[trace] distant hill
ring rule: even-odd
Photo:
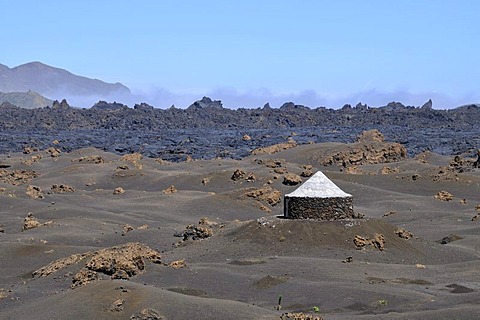
[[[4,65],[0,64],[0,92],[24,92],[33,91],[52,99],[62,99],[75,100],[75,97],[94,97],[97,101],[101,99],[108,99],[130,95],[130,89],[120,83],[107,83],[97,79],[93,79],[73,74],[66,70],[54,67],[38,62],[31,62],[16,67],[10,68]]]
[[[44,97],[38,93],[31,91],[26,92],[10,92],[6,93],[0,92],[0,105],[4,102],[8,102],[16,106],[28,109],[43,108],[48,106],[52,108],[53,101]]]

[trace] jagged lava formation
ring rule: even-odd
[[[288,102],[279,108],[271,108],[267,103],[263,108],[249,109],[244,108],[234,109],[224,108],[221,102],[205,97],[184,109],[175,108],[157,109],[145,103],[137,104],[132,108],[120,103],[97,102],[92,108],[71,108],[65,100],[54,102],[52,107],[25,109],[5,102],[0,105],[0,153],[20,151],[25,147],[48,148],[54,139],[60,142],[59,146],[64,152],[90,146],[121,154],[140,152],[146,156],[162,158],[175,161],[184,160],[186,156],[207,159],[218,157],[240,158],[249,154],[252,149],[286,141],[290,136],[299,144],[318,142],[352,142],[359,133],[365,130],[379,129],[388,140],[404,144],[411,156],[426,150],[449,155],[471,152],[480,146],[479,136],[480,110],[479,105],[470,105],[448,110],[434,110],[431,101],[418,108],[403,105],[395,101],[383,107],[373,108],[360,104],[354,107],[347,105],[338,110],[321,107],[314,109]],[[251,139],[241,139],[246,133]]]

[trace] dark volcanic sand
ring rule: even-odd
[[[480,317],[480,277],[479,273],[480,219],[473,221],[480,203],[480,169],[469,169],[462,173],[439,174],[439,166],[447,166],[452,158],[431,154],[419,160],[410,159],[388,164],[371,164],[358,166],[355,172],[322,166],[317,160],[326,149],[346,147],[338,144],[315,144],[296,147],[276,154],[251,156],[241,160],[222,159],[165,164],[150,158],[129,162],[116,155],[91,148],[79,150],[53,157],[44,151],[0,157],[1,170],[5,170],[0,179],[0,292],[0,319],[128,319],[147,307],[166,319],[279,319],[283,312],[304,312],[330,319],[473,319]],[[246,197],[245,192],[268,185],[285,195],[297,187],[282,185],[283,175],[256,159],[278,159],[285,171],[301,174],[304,164],[313,164],[313,171],[321,170],[345,191],[353,195],[355,211],[365,214],[365,219],[327,222],[286,220],[276,217],[283,213],[282,202],[272,206],[267,201]],[[144,270],[126,280],[111,280],[109,275],[98,273],[100,279],[74,289],[70,288],[74,275],[85,266],[88,258],[67,266],[45,277],[32,277],[32,273],[55,260],[75,254],[93,251],[136,241],[161,253],[162,265],[144,259]],[[197,227],[202,216],[219,225],[212,226],[213,236],[202,240],[181,241],[180,235],[190,223]],[[377,232],[385,237],[384,251],[369,245],[357,250],[353,240],[356,235],[371,239]],[[32,170],[40,175],[28,182],[10,179],[8,174],[15,170]],[[24,219],[30,211],[42,225],[22,232]],[[255,181],[231,180],[236,168],[255,175]],[[25,192],[30,184],[43,189],[44,199],[31,199]],[[72,186],[75,192],[50,193],[53,184]],[[451,201],[436,200],[435,195],[444,189],[454,195]],[[395,232],[400,226],[415,235],[409,239],[400,238]],[[177,269],[167,266],[170,262],[184,259],[187,266]],[[42,155],[41,159],[32,163],[21,163],[34,155]],[[94,164],[92,158],[79,158],[99,155],[105,162]],[[380,174],[385,165],[392,169],[390,174]],[[282,311],[276,310],[280,294],[282,298]],[[116,187],[124,188],[125,193],[113,194]],[[178,192],[164,193],[172,184]],[[134,229],[124,233],[124,225],[129,225]],[[446,236],[452,241],[441,244]]]

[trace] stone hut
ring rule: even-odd
[[[284,217],[291,219],[306,219],[329,220],[334,220],[350,218],[354,218],[353,203],[353,196],[344,192],[320,171],[318,171],[293,192],[284,196]]]

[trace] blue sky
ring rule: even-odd
[[[32,61],[40,61],[78,74],[111,82],[122,82],[145,100],[160,108],[171,105],[184,106],[205,95],[222,100],[227,107],[257,107],[269,102],[276,107],[289,100],[310,106],[340,107],[346,103],[355,104],[360,101],[376,107],[392,101],[419,106],[432,97],[435,108],[443,109],[463,104],[480,102],[479,75],[480,30],[480,1],[405,0],[401,1],[341,1],[302,0],[296,1],[271,0],[215,1],[120,1],[48,1],[1,0],[0,7],[2,25],[0,62],[10,67]]]

